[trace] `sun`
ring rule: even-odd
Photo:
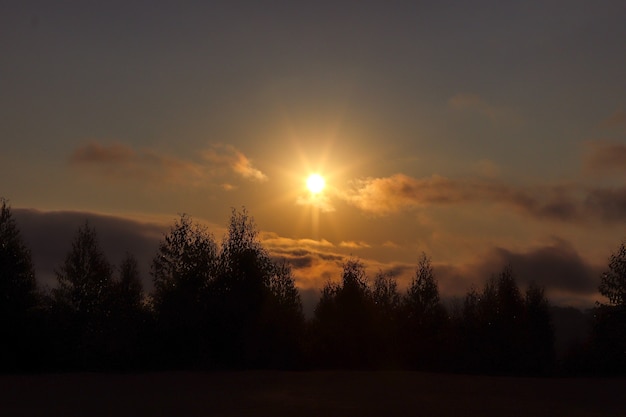
[[[324,178],[320,175],[316,173],[309,175],[306,181],[307,189],[313,194],[319,194],[325,187],[325,182]]]

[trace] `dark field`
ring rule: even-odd
[[[493,377],[397,372],[227,372],[221,373],[163,373],[128,375],[103,374],[9,375],[0,376],[0,416],[270,416],[378,416],[391,415],[436,416],[626,416],[626,379],[548,379]]]

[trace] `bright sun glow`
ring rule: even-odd
[[[325,186],[325,181],[323,177],[321,175],[317,174],[311,174],[307,179],[306,183],[307,187],[311,193],[316,194],[320,193],[324,188]]]

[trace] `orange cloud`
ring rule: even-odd
[[[588,188],[572,185],[551,185],[527,187],[509,185],[499,182],[473,179],[467,180],[452,179],[436,175],[424,178],[413,178],[403,174],[396,174],[389,177],[365,179],[355,182],[353,188],[344,196],[347,201],[362,210],[373,214],[384,215],[403,210],[429,206],[458,206],[470,204],[492,203],[513,209],[521,214],[537,219],[577,222],[583,222],[594,219],[609,222],[626,220],[626,187],[616,188]]]
[[[359,241],[360,242],[350,241],[343,241],[339,243],[340,248],[341,247],[353,249],[356,249],[371,248],[371,246],[365,242]]]
[[[340,273],[344,255],[336,252],[335,245],[324,239],[319,240],[309,239],[294,239],[280,236],[271,232],[264,232],[259,236],[263,245],[274,259],[287,262],[292,267],[297,286],[302,289],[315,288],[321,288],[327,280],[333,279]]]
[[[297,239],[282,237],[272,232],[262,232],[260,235],[260,239],[265,246],[272,247],[295,247],[293,246],[312,248],[333,248],[335,245],[324,238],[319,240],[305,238],[303,239]]]
[[[258,169],[254,167],[248,158],[234,147],[230,145],[218,144],[203,152],[204,159],[218,166],[222,166],[228,168],[237,174],[247,179],[258,181],[265,181],[268,179],[266,175]]]

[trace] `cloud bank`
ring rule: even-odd
[[[452,179],[437,175],[423,178],[415,178],[402,174],[396,174],[389,177],[371,178],[354,182],[352,188],[345,196],[346,200],[363,211],[378,215],[385,215],[403,210],[431,206],[459,206],[485,203],[494,204],[504,209],[509,209],[533,219],[569,222],[586,222],[592,220],[608,222],[620,222],[626,220],[626,187],[608,188],[591,188],[568,184],[564,185],[522,186],[509,185],[501,182],[477,179]]]
[[[591,305],[597,298],[597,287],[603,267],[595,265],[584,259],[568,241],[556,238],[546,244],[519,251],[497,246],[486,248],[483,256],[477,257],[475,261],[462,264],[439,263],[434,259],[434,266],[442,297],[464,296],[473,284],[480,288],[486,279],[502,270],[505,265],[511,264],[520,287],[524,288],[532,281],[546,287],[550,299],[559,304]],[[138,260],[141,278],[147,293],[153,289],[149,268],[161,240],[174,222],[143,222],[126,218],[81,212],[45,212],[27,209],[12,209],[14,215],[25,242],[32,252],[38,280],[45,287],[54,287],[56,283],[55,271],[63,262],[78,228],[86,221],[95,228],[104,253],[114,266],[118,266],[127,252],[133,254]],[[340,280],[342,263],[350,256],[347,251],[371,247],[369,243],[344,241],[335,244],[327,240],[286,238],[271,232],[261,232],[260,240],[274,260],[287,262],[292,266],[298,288],[310,299],[326,282]],[[370,279],[380,270],[396,277],[402,291],[406,288],[415,272],[416,264],[396,261],[382,262],[375,259],[363,258]]]
[[[435,266],[435,272],[439,280],[442,296],[462,296],[468,291],[467,283],[472,283],[480,290],[487,279],[501,271],[505,265],[511,265],[518,284],[523,291],[532,282],[544,287],[551,302],[562,305],[572,305],[589,308],[598,298],[597,289],[604,266],[593,264],[583,258],[569,242],[554,237],[551,242],[521,251],[517,251],[497,246],[490,249],[480,258],[474,262],[460,265],[440,264]]]
[[[45,212],[36,210],[14,208],[12,211],[25,242],[31,250],[38,280],[45,287],[56,287],[56,278],[55,271],[63,262],[79,227],[88,222],[91,227],[95,228],[102,249],[108,259],[115,267],[119,266],[126,253],[131,253],[137,258],[141,277],[145,289],[152,289],[152,281],[149,275],[149,265],[156,252],[160,240],[169,229],[170,224],[160,223],[141,222],[124,218],[84,212],[60,211]]]

